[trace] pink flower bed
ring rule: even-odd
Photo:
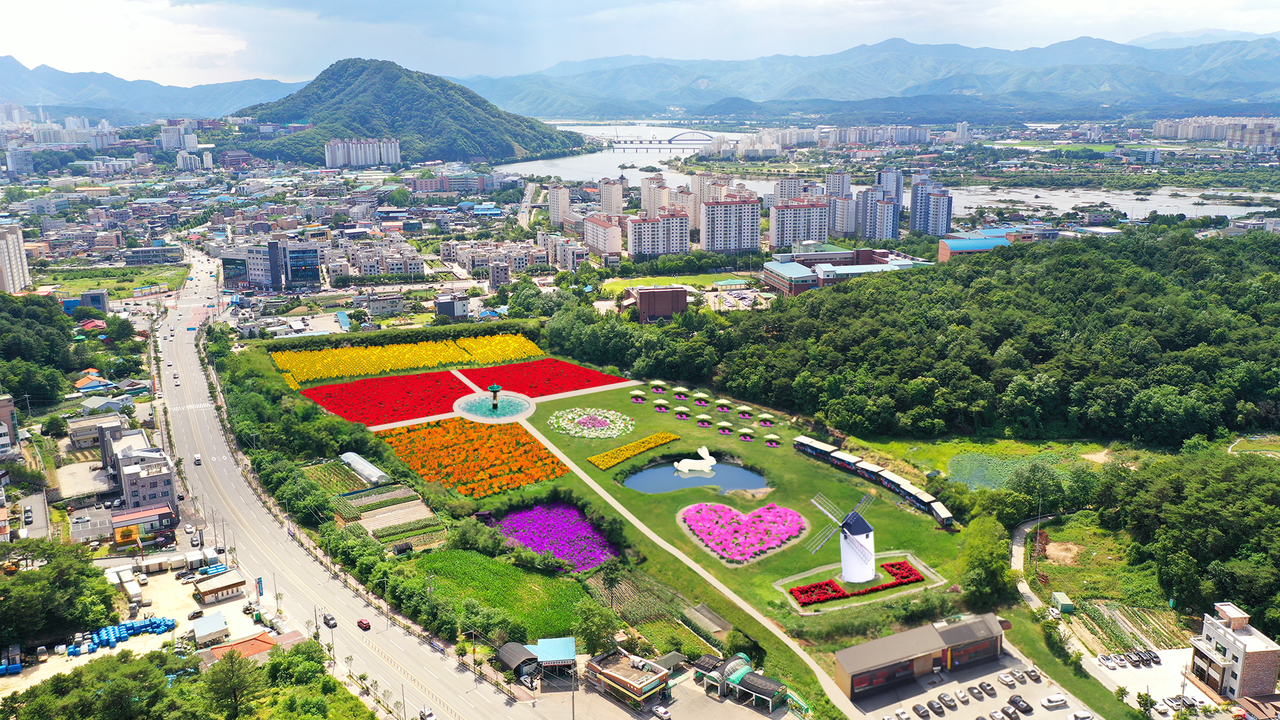
[[[736,509],[720,504],[701,503],[686,508],[681,517],[692,532],[711,552],[730,562],[742,563],[781,547],[790,540],[802,534],[805,528],[805,521],[797,512],[771,503],[744,515]]]

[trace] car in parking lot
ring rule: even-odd
[[[1010,720],[1017,720],[1018,716],[1017,709],[1010,705],[1007,705],[1001,708],[1002,713]]]
[[[957,704],[954,698],[949,694],[944,692],[938,696],[938,700],[949,709],[953,710],[957,708]]]
[[[1035,709],[1020,695],[1016,694],[1009,697],[1009,704],[1016,708],[1020,713],[1029,714]]]
[[[337,624],[336,618],[330,613],[326,613],[323,617],[323,622],[326,626],[331,628],[335,628]]]
[[[1065,706],[1067,702],[1065,695],[1060,693],[1056,693],[1045,697],[1041,701],[1042,706],[1049,709]]]
[[[140,585],[144,586],[148,585],[149,581],[149,577],[144,573],[139,573],[136,577],[137,581]]]
[[[1104,654],[1097,657],[1097,662],[1104,667],[1110,670],[1116,670],[1117,668],[1116,664],[1114,663],[1109,655]]]
[[[979,683],[978,687],[988,696],[994,698],[997,694],[995,688],[988,682],[984,681]]]
[[[184,526],[184,532],[189,535],[195,533],[195,527],[189,523]]]
[[[670,711],[665,707],[660,705],[654,707],[652,711],[655,716],[664,720],[670,720],[671,716]]]
[[[997,676],[997,680],[1003,684],[1009,687],[1016,687],[1016,682],[1011,674],[1005,673],[1001,673]]]
[[[928,709],[933,712],[934,715],[940,716],[944,715],[944,709],[942,704],[936,700],[928,700],[927,705]]]
[[[190,545],[191,547],[196,548],[200,547],[202,544],[201,538],[198,536],[194,536],[191,538]]]
[[[981,700],[985,698],[982,691],[979,687],[975,686],[971,686],[967,688],[967,694],[974,700]]]
[[[1119,653],[1117,653],[1111,656],[1115,664],[1119,667],[1127,667],[1127,661],[1124,655]]]
[[[196,610],[191,612],[188,616],[188,620],[194,620],[203,617],[204,613],[203,610]]]
[[[992,720],[1010,720],[999,710],[994,710],[989,713],[988,717]]]
[[[965,689],[961,688],[956,690],[955,695],[956,699],[961,702],[968,703],[969,701],[969,696]]]
[[[1092,714],[1086,711],[1077,711],[1068,716],[1067,720],[1093,720]]]
[[[1030,668],[1025,671],[1028,678],[1034,682],[1038,682],[1041,680],[1041,676],[1036,668]]]
[[[1026,683],[1026,675],[1019,669],[1010,669],[1010,673],[1014,678],[1014,679],[1021,683]]]
[[[923,704],[916,704],[912,707],[912,711],[922,720],[926,720],[931,716],[928,710]]]
[[[895,712],[895,716],[900,720],[910,720],[910,716],[905,708],[898,708]]]
[[[1153,663],[1158,665],[1162,663],[1160,656],[1156,652],[1152,650],[1147,650],[1146,652]]]
[[[1170,713],[1170,709],[1168,705],[1161,701],[1162,702],[1157,702],[1153,709],[1157,712],[1163,715],[1166,715]]]
[[[88,516],[81,516],[73,519],[73,524],[88,523],[92,519]]]

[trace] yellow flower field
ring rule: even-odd
[[[299,383],[336,378],[378,375],[391,372],[438,367],[442,365],[466,363],[483,364],[518,360],[543,354],[540,348],[522,335],[496,335],[463,339],[370,347],[335,348],[313,351],[288,351],[272,353],[272,358],[279,369],[288,375],[285,380],[292,387]]]
[[[642,439],[600,454],[589,457],[587,460],[602,470],[608,469],[630,458],[667,443],[681,439],[677,435],[663,431],[654,434]]]

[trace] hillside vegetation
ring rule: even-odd
[[[1152,226],[1126,230],[1122,236],[1021,245],[926,268],[880,274],[778,301],[769,310],[728,314],[686,313],[667,326],[636,326],[582,307],[562,311],[546,325],[550,350],[600,365],[631,367],[638,375],[705,382],[744,400],[812,415],[842,431],[860,435],[908,434],[923,437],[955,432],[1027,438],[1074,436],[1131,439],[1154,445],[1177,446],[1194,435],[1274,428],[1280,423],[1280,342],[1275,331],[1280,323],[1280,235],[1260,233],[1226,239],[1197,240],[1189,229]]]
[[[393,137],[400,140],[402,157],[407,163],[428,160],[465,160],[479,155],[493,161],[569,152],[583,143],[579,134],[560,131],[533,119],[505,112],[472,91],[434,75],[411,71],[391,62],[350,58],[333,64],[302,89],[277,101],[250,106],[237,112],[267,123],[314,123],[313,128],[273,140],[237,140],[234,144],[262,157],[316,163],[324,163],[324,143],[333,138]]]

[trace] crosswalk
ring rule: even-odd
[[[213,403],[209,402],[204,402],[202,403],[196,403],[181,405],[176,405],[170,406],[170,411],[197,410],[213,408]]]

